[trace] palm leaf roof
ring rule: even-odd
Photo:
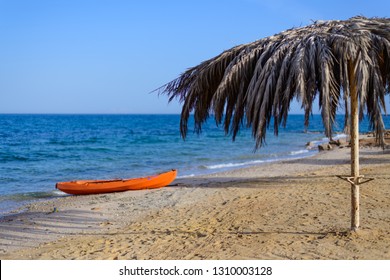
[[[278,134],[279,125],[285,125],[292,100],[299,100],[305,113],[305,126],[308,126],[314,100],[318,99],[326,136],[331,137],[337,109],[343,106],[347,121],[349,113],[347,106],[351,87],[356,87],[358,93],[360,118],[367,114],[371,128],[375,130],[378,141],[383,145],[384,125],[381,113],[386,112],[385,97],[390,91],[390,18],[367,18],[360,16],[344,20],[318,21],[305,27],[290,29],[275,35],[250,43],[236,46],[186,71],[177,78],[160,88],[158,92],[167,94],[170,101],[176,97],[183,103],[180,126],[181,134],[185,139],[187,132],[190,113],[194,113],[195,131],[200,132],[203,124],[210,115],[214,115],[217,124],[223,124],[226,133],[232,133],[233,141],[242,125],[252,128],[252,133],[256,141],[256,149],[264,143],[267,129],[273,119],[274,133]]]

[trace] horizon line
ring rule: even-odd
[[[181,115],[181,113],[4,113],[0,112],[0,115]],[[293,113],[287,115],[304,115],[304,112],[300,113]],[[314,113],[310,115],[321,115],[321,113]],[[211,114],[210,114],[210,118],[211,118],[215,115]],[[337,114],[335,115],[340,115],[344,116],[344,114]],[[194,115],[192,112],[190,115]]]

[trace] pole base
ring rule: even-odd
[[[349,176],[336,176],[339,178],[350,183],[351,187],[351,231],[353,232],[357,232],[360,225],[360,218],[359,211],[360,213],[359,191],[359,187],[360,185],[371,181],[375,179],[373,178],[365,178],[362,174],[361,176],[357,176],[353,177]]]

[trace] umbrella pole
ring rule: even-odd
[[[351,90],[350,94],[351,98],[351,128],[350,132],[351,138],[351,180],[349,181],[351,184],[351,231],[357,231],[359,227],[359,185],[360,181],[359,166],[359,124],[358,101],[358,96],[355,83],[351,83]]]

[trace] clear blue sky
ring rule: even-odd
[[[175,78],[186,69],[214,56],[236,45],[253,41],[289,28],[310,24],[312,20],[346,19],[356,15],[390,17],[390,1],[338,0],[317,1],[251,0],[137,0],[0,0],[0,113],[180,113],[180,105],[175,102],[168,104],[167,98],[150,92]],[[300,112],[293,107],[293,112]]]

